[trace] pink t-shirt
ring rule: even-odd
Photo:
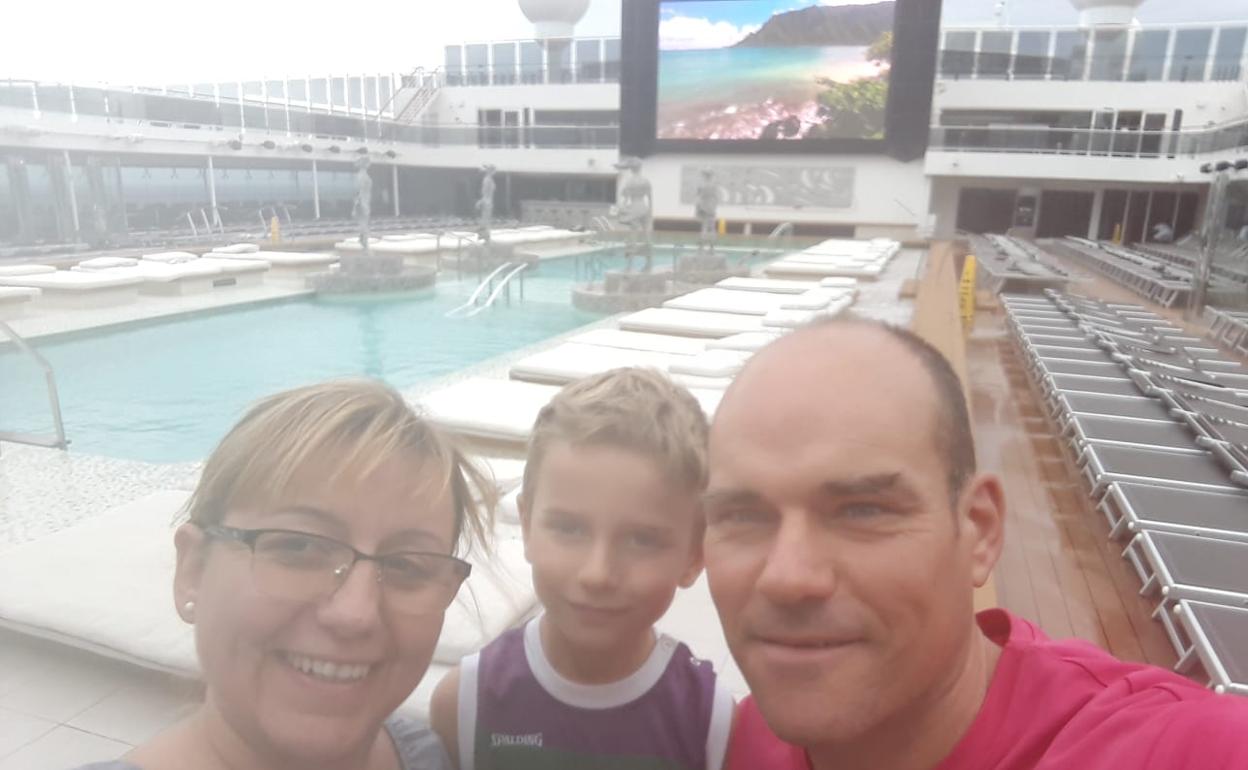
[[[1248,698],[1222,696],[1161,668],[1120,661],[1090,643],[1077,640],[1050,641],[1037,627],[1002,610],[987,610],[976,617],[982,632],[1003,648],[985,700],[969,731],[936,770],[1142,770],[1211,770],[1248,768]],[[803,750],[779,740],[767,726],[751,696],[740,704],[729,749],[728,770],[807,770],[811,767]]]

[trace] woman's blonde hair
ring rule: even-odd
[[[333,478],[365,478],[391,457],[418,458],[412,470],[413,478],[424,469],[433,468],[451,491],[455,517],[454,540],[456,551],[463,541],[485,543],[496,497],[495,485],[439,430],[414,411],[398,392],[381,382],[363,379],[331,381],[281,392],[258,401],[226,435],[207,460],[198,483],[184,510],[190,521],[203,524],[218,523],[232,507],[240,504],[259,505],[275,503],[286,494],[296,474],[310,463],[330,456],[338,463]]]
[[[541,463],[552,442],[562,441],[575,446],[606,445],[632,450],[652,460],[675,487],[682,491],[697,494],[705,489],[708,477],[707,458],[708,423],[704,411],[691,393],[656,370],[640,368],[620,368],[584,378],[565,387],[540,411],[530,436],[523,485],[526,496],[534,494]]]

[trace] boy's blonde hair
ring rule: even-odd
[[[658,371],[641,368],[620,368],[584,378],[565,387],[539,412],[529,440],[523,487],[526,497],[534,494],[542,460],[552,443],[562,441],[572,445],[608,445],[632,450],[653,460],[678,489],[696,494],[701,493],[707,485],[707,449],[708,423],[701,406],[688,390],[674,383]]]
[[[332,457],[338,466],[330,480],[366,477],[386,461],[397,456],[412,463],[412,479],[430,468],[451,491],[455,517],[454,540],[456,551],[463,541],[484,543],[490,527],[495,487],[439,430],[415,412],[396,390],[380,382],[362,379],[332,381],[285,391],[262,399],[231,429],[209,457],[185,511],[191,521],[203,524],[219,523],[229,509],[239,504],[270,505],[284,498],[295,475],[309,463]]]

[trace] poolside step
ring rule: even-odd
[[[14,432],[0,431],[0,441],[25,444],[49,448],[66,448],[55,436],[43,436],[32,434]]]

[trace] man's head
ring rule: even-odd
[[[731,650],[772,729],[783,739],[808,747],[852,742],[882,732],[922,711],[953,686],[975,643],[972,593],[986,582],[1000,550],[1004,500],[997,479],[976,473],[967,409],[957,376],[936,350],[908,332],[867,321],[833,321],[798,330],[761,351],[741,373],[721,403],[710,434],[710,480],[706,499],[707,528],[704,547],[709,582]]]

